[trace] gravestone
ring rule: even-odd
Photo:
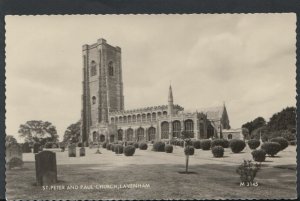
[[[74,144],[70,144],[68,148],[68,153],[69,157],[76,157],[76,145]]]
[[[57,172],[56,159],[56,155],[54,152],[48,151],[43,151],[35,155],[35,159],[36,177],[36,181],[38,186],[46,185],[50,185],[56,183],[57,183]]]
[[[85,156],[85,148],[83,147],[82,146],[79,150],[79,155],[81,156]]]
[[[40,145],[41,147],[40,143],[34,143],[33,148],[33,153],[38,153],[40,149]]]
[[[22,148],[22,152],[25,153],[31,153],[31,149],[28,142],[24,142],[26,143],[23,143]]]
[[[23,165],[23,162],[22,149],[20,145],[16,143],[12,143],[14,144],[9,144],[6,148],[6,168],[9,169],[16,167],[20,167],[20,169]]]

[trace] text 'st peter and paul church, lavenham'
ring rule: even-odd
[[[117,46],[112,46],[107,43],[105,39],[98,39],[97,43],[90,45],[83,45],[83,80],[82,85],[83,89],[82,100],[81,123],[81,135],[82,141],[91,143],[100,141],[101,142],[107,141],[111,142],[122,141],[144,141],[167,140],[180,137],[182,131],[188,132],[192,139],[204,139],[223,136],[225,138],[237,138],[234,134],[234,130],[230,130],[229,119],[225,104],[219,107],[203,109],[190,112],[185,111],[183,107],[178,105],[174,104],[173,93],[170,85],[168,93],[166,96],[166,105],[152,106],[128,110],[125,110],[122,75],[122,71],[121,48]]]

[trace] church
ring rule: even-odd
[[[214,137],[224,137],[223,134],[227,133],[226,138],[231,139],[229,119],[225,104],[218,107],[203,109],[192,111],[185,111],[182,106],[174,104],[172,88],[173,87],[169,86],[169,91],[166,95],[166,103],[162,105],[126,110],[124,104],[123,84],[122,75],[121,47],[109,45],[105,39],[98,39],[97,42],[91,45],[84,45],[82,50],[83,58],[82,102],[81,119],[81,136],[82,142],[95,143],[99,142],[136,141],[161,141],[180,138],[182,130],[187,132],[192,139],[206,139]]]

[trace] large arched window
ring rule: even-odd
[[[154,127],[150,127],[148,130],[148,135],[149,141],[154,141],[156,136],[156,129]]]
[[[180,138],[181,136],[181,125],[180,121],[177,120],[172,123],[173,137],[175,137]]]
[[[141,127],[137,129],[137,137],[138,141],[144,141],[144,128],[141,128]]]
[[[104,142],[105,141],[105,137],[102,133],[102,135],[100,135],[100,142]]]
[[[189,119],[190,120],[186,120],[184,123],[184,126],[185,130],[188,134],[189,137],[192,138],[194,137],[194,125],[193,121]]]
[[[97,74],[97,70],[96,63],[95,61],[92,61],[90,65],[90,74],[91,76],[95,76]]]
[[[162,122],[161,127],[161,139],[168,139],[169,137],[169,123],[167,122]]]
[[[123,139],[123,131],[124,130],[120,129],[118,131],[118,141],[122,141]]]
[[[111,60],[108,65],[109,76],[113,76],[114,74],[114,70],[113,63]]]
[[[129,141],[133,141],[133,129],[132,128],[128,128],[127,131],[126,140]]]

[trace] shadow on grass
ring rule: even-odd
[[[188,172],[182,171],[178,171],[179,174],[199,174],[197,172],[193,172],[189,171]]]

